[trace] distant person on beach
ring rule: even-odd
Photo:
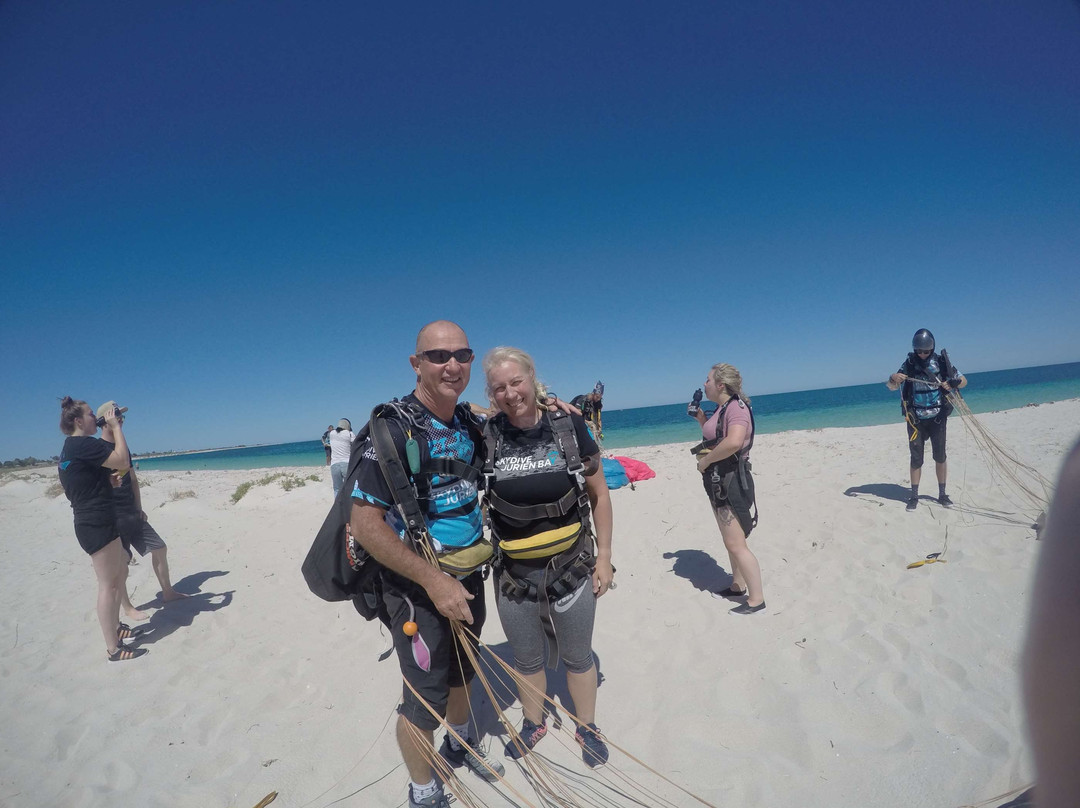
[[[335,499],[343,484],[347,473],[352,441],[356,437],[351,430],[351,422],[346,418],[341,418],[338,423],[337,427],[328,431],[327,437],[330,447],[330,467],[333,488]]]
[[[355,474],[351,531],[356,540],[382,565],[383,602],[391,618],[390,631],[405,682],[397,726],[397,740],[410,777],[408,808],[448,808],[449,801],[430,764],[435,754],[433,733],[441,724],[428,709],[427,704],[469,745],[465,747],[447,733],[439,753],[451,767],[465,766],[489,782],[505,771],[500,763],[490,759],[469,735],[469,685],[475,673],[451,626],[451,620],[463,622],[478,638],[485,622],[486,612],[482,566],[490,555],[490,547],[477,557],[477,567],[467,574],[449,575],[418,553],[392,505],[395,499],[380,467],[378,456],[369,436]],[[416,389],[401,402],[416,411],[416,424],[392,418],[388,422],[403,469],[410,469],[408,454],[419,451],[421,457],[444,458],[475,466],[480,449],[478,423],[467,408],[456,406],[470,379],[473,352],[462,329],[450,321],[436,321],[421,328],[410,363],[416,376]],[[440,553],[469,553],[474,547],[483,550],[481,515],[478,496],[479,472],[468,477],[439,474],[426,499],[428,530]],[[404,633],[408,621],[411,634]]]
[[[113,472],[113,499],[119,531],[124,548],[130,557],[133,549],[142,557],[150,552],[153,570],[162,589],[161,598],[164,603],[188,597],[172,588],[167,557],[167,546],[160,536],[148,522],[146,513],[142,510],[141,491],[135,470],[131,468],[127,473]],[[109,401],[99,407],[97,413],[99,420],[110,410],[117,409],[122,413],[117,420],[122,426],[128,408],[117,406],[115,401]],[[125,609],[133,619],[145,619],[130,604],[124,589]],[[102,434],[103,440],[112,442],[114,437],[111,425],[106,421]]]
[[[946,350],[936,354],[934,335],[927,329],[920,329],[913,336],[912,349],[898,371],[890,376],[886,384],[890,391],[902,387],[902,412],[905,418],[910,457],[910,494],[906,507],[909,512],[917,509],[925,443],[930,438],[938,486],[938,503],[944,507],[951,507],[953,502],[946,492],[947,467],[946,462],[946,425],[952,406],[943,395],[967,386],[967,380],[949,361]]]
[[[603,438],[601,411],[603,407],[602,398],[602,382],[597,382],[598,389],[586,394],[575,396],[570,403],[581,411],[582,416],[587,423],[594,438],[599,439]]]
[[[115,443],[95,438],[99,423],[94,412],[85,401],[64,397],[61,403],[60,430],[67,436],[58,463],[59,480],[73,509],[75,533],[81,547],[90,556],[98,584],[97,617],[106,645],[108,661],[126,661],[147,653],[146,648],[135,648],[124,644],[122,640],[137,636],[139,630],[132,630],[119,621],[122,588],[127,575],[127,560],[119,536],[110,478],[112,471],[124,472],[130,468],[130,457],[120,423],[121,412],[115,408],[103,416],[103,423],[111,428]]]
[[[327,430],[322,434],[321,441],[325,451],[326,465],[331,466],[331,459],[332,451],[328,436],[334,428],[332,425],[328,425]]]
[[[603,404],[603,397],[605,389],[603,382],[598,380],[595,385],[592,395],[592,421],[595,428],[595,433],[599,440],[603,438],[602,414]]]
[[[1049,511],[1036,569],[1027,637],[1023,657],[1024,699],[1036,770],[1036,795],[1039,808],[1072,808],[1080,804],[1080,702],[1080,590],[1076,585],[1080,578],[1080,444],[1076,444],[1065,461]]]
[[[692,450],[698,459],[698,467],[729,557],[733,579],[731,586],[715,594],[719,597],[736,599],[746,597],[747,601],[729,611],[734,614],[747,615],[766,609],[759,562],[748,546],[747,539],[757,520],[754,484],[750,471],[749,453],[754,439],[754,422],[749,398],[743,394],[741,373],[731,365],[720,363],[711,368],[705,381],[704,396],[720,406],[708,418],[694,400],[687,412],[701,424],[703,442]]]
[[[612,507],[598,448],[580,415],[546,412],[547,391],[537,380],[533,358],[519,349],[501,346],[488,353],[483,362],[488,394],[497,412],[484,427],[495,456],[485,456],[485,476],[489,479],[487,503],[493,542],[498,549],[494,581],[500,620],[514,655],[514,668],[530,687],[518,688],[524,714],[520,731],[506,746],[506,755],[516,760],[529,752],[546,733],[544,694],[546,689],[545,659],[562,658],[578,724],[576,735],[584,761],[590,768],[607,762],[609,751],[594,721],[598,679],[591,645],[597,599],[610,589],[614,572],[611,561]],[[592,512],[582,504],[582,493],[587,495]],[[547,655],[548,638],[556,638]]]

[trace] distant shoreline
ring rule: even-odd
[[[201,454],[212,452],[256,448],[274,444],[253,444],[251,445],[240,445],[202,449],[167,452],[151,452],[132,454],[133,460]]]

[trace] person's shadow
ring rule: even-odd
[[[191,574],[174,583],[174,587],[176,591],[189,596],[202,594],[201,587],[209,579],[229,574],[228,571],[220,570],[216,571],[205,571]],[[162,598],[163,593],[159,590],[153,598],[137,606],[138,609],[155,608],[163,608],[166,604]]]
[[[716,592],[730,586],[734,579],[728,571],[719,565],[713,557],[704,551],[692,549],[663,553],[663,559],[676,559],[671,571],[676,575],[687,580],[698,590],[708,592]]]
[[[151,645],[163,639],[179,629],[191,626],[196,616],[202,613],[216,611],[231,604],[234,591],[228,591],[217,593],[200,591],[202,585],[211,578],[226,575],[228,571],[207,571],[187,576],[173,584],[176,590],[189,596],[163,605],[159,592],[156,598],[138,608],[144,608],[148,606],[165,606],[157,609],[146,623],[140,624],[144,629],[144,633],[137,638],[138,645]]]
[[[478,737],[505,735],[506,731],[499,719],[496,706],[505,713],[518,698],[518,690],[510,675],[492,656],[496,657],[512,669],[514,659],[512,649],[508,641],[495,645],[490,645],[480,652],[480,672],[484,675],[497,703],[493,703],[478,676],[473,682],[470,695],[470,701]],[[574,713],[574,705],[567,683],[566,670],[560,660],[557,669],[546,668],[546,696],[557,704],[545,702],[545,711],[549,725],[553,728],[560,726],[564,718],[559,708],[560,704],[567,712]],[[593,656],[599,688],[604,682],[599,656],[594,652]],[[516,728],[521,726],[516,711],[506,716]]]
[[[845,496],[856,497],[863,494],[894,501],[906,503],[910,496],[910,488],[893,483],[877,483],[851,487],[844,492]]]

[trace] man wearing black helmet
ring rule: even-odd
[[[891,391],[902,387],[902,411],[905,417],[910,453],[910,471],[911,493],[906,506],[908,511],[916,510],[926,438],[930,438],[938,485],[938,503],[947,508],[953,504],[946,492],[946,422],[952,408],[945,395],[966,386],[968,381],[952,366],[946,351],[935,353],[935,340],[929,329],[919,329],[912,339],[912,351],[896,373],[891,375],[886,384]]]

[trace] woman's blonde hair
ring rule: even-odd
[[[483,359],[482,364],[486,379],[486,392],[492,405],[496,406],[492,393],[489,379],[490,373],[495,367],[505,362],[510,361],[517,363],[526,373],[532,377],[537,406],[548,397],[546,386],[537,379],[534,360],[529,354],[518,348],[507,346],[499,346],[488,352]]]
[[[742,378],[739,372],[734,366],[724,363],[718,363],[711,368],[710,372],[714,383],[724,386],[730,395],[736,396],[749,406],[751,402],[750,398],[743,393],[742,386]]]

